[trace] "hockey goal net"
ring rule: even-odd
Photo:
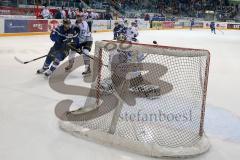
[[[102,144],[106,144],[139,153],[145,155],[156,157],[184,157],[201,154],[207,151],[210,146],[204,132],[204,119],[208,77],[210,58],[210,53],[206,50],[191,49],[134,43],[123,43],[112,41],[100,41],[95,43],[95,50],[94,73],[95,83],[91,86],[95,87],[94,92],[94,98],[88,98],[85,107],[71,114],[69,121],[60,121],[60,128],[77,136],[84,137]]]

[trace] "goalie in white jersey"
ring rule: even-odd
[[[123,33],[119,35],[120,36],[116,39],[118,40],[124,42],[122,41],[131,42],[138,42],[137,38],[139,34],[138,31],[137,25],[135,21],[133,22],[132,22],[130,27],[125,27],[127,28],[123,29]],[[129,52],[127,56],[128,57],[127,60],[129,62],[141,62],[143,60],[144,54],[142,53],[133,53],[135,54]],[[138,57],[135,57],[136,56]]]
[[[144,58],[144,54],[143,53],[133,49],[131,47],[128,49],[124,49],[118,48],[116,53],[110,54],[109,57],[109,66],[111,67],[111,64],[124,63],[128,64],[133,63],[140,63],[142,62]],[[121,31],[122,32],[118,34],[117,41],[121,41],[122,43],[127,42],[125,43],[138,42],[137,38],[138,36],[138,31],[137,27],[136,22],[132,22],[130,27],[124,26]],[[140,86],[139,85],[143,82],[143,79],[141,75],[141,71],[137,70],[139,69],[134,69],[126,75],[126,79],[130,79],[130,87]],[[113,84],[111,79],[106,79],[102,81],[100,87],[101,88],[106,91],[111,92],[113,91]],[[118,73],[115,73],[115,70],[112,70],[112,68],[109,68],[112,72],[113,75],[118,76]]]
[[[138,29],[136,21],[132,21],[134,22],[131,22],[131,26],[129,27],[127,27],[125,37],[126,35],[126,41],[129,42],[138,42],[138,40],[137,38],[139,34],[138,31]],[[133,51],[129,51],[127,55],[127,62],[130,63],[141,63],[143,61],[144,57],[144,53],[140,52]],[[130,83],[132,87],[133,86],[138,85],[134,82],[142,82],[142,79],[141,72],[137,70],[130,72],[128,79],[129,78],[131,79]]]
[[[84,16],[85,15],[81,14],[77,16],[76,22],[76,26],[79,27],[80,31],[79,35],[78,37],[74,39],[74,43],[71,45],[75,48],[79,50],[83,53],[83,57],[85,66],[85,71],[81,74],[86,75],[91,73],[90,64],[90,58],[87,56],[91,50],[92,45],[93,41],[93,39],[89,30],[89,28],[88,23],[84,20]],[[69,65],[64,69],[67,71],[71,69],[74,63],[74,59],[75,59],[76,52],[71,50],[69,54]]]
[[[126,79],[130,80],[130,84],[129,89],[132,93],[140,94],[144,94],[146,98],[153,99],[157,97],[153,96],[160,90],[159,86],[157,86],[150,84],[145,80],[144,81],[143,76],[141,72],[138,68],[133,67],[131,71],[126,75]],[[139,50],[130,47],[129,49],[117,49],[117,53],[116,54],[111,56],[109,62],[110,60],[110,63],[137,63],[143,63],[144,59],[147,57],[148,53],[144,53]],[[119,40],[123,42],[123,44],[125,40],[128,43],[138,43],[137,36],[138,38],[138,26],[136,21],[132,22],[130,27],[126,27],[125,31],[122,36],[121,38],[121,34],[118,40]],[[118,74],[119,73],[114,73],[117,75],[115,75],[117,78]]]

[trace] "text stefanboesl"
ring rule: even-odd
[[[124,112],[120,114],[120,118],[123,120],[128,121],[138,121],[147,122],[145,121],[152,122],[192,122],[192,110],[187,111],[189,112],[181,113],[165,113],[161,110],[159,110],[155,113],[145,113],[144,110],[139,110],[136,112]]]

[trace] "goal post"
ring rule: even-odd
[[[90,98],[91,103],[95,104],[94,111],[85,108],[81,112],[79,120],[60,121],[60,128],[76,136],[82,137],[101,144],[104,144],[141,154],[154,157],[187,157],[201,154],[209,150],[210,144],[207,137],[204,132],[204,121],[207,91],[210,57],[209,51],[205,50],[145,44],[110,41],[97,41],[95,44],[95,58],[94,64],[97,69],[95,83],[91,86],[95,88],[95,99]]]

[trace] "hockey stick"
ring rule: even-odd
[[[14,59],[18,62],[22,64],[26,64],[37,60],[41,59],[45,57],[47,57],[47,55],[45,55],[40,57],[27,61],[23,61],[19,59],[19,58],[15,56]]]
[[[23,61],[19,59],[19,58],[15,56],[14,59],[18,62],[22,64],[25,64],[38,60],[48,56],[49,55],[45,55],[40,57],[27,61]],[[68,37],[62,34],[56,30],[52,30],[57,33],[61,36],[66,38],[66,39],[62,41],[65,42],[70,39],[74,38],[78,36],[78,34],[74,35],[70,37]]]
[[[81,51],[82,50],[77,49],[73,46],[71,44],[67,44],[68,47],[72,50],[80,54],[80,55],[83,54],[91,59],[95,61],[96,59],[97,61],[97,57],[88,55]],[[108,65],[104,64],[102,64],[103,66],[108,67]]]
[[[69,37],[63,34],[62,34],[58,31],[54,29],[54,30],[51,31],[58,33],[57,34],[60,36],[66,38],[66,39],[62,41],[67,41],[69,39],[75,38],[79,35],[77,34],[76,34],[72,36]]]

